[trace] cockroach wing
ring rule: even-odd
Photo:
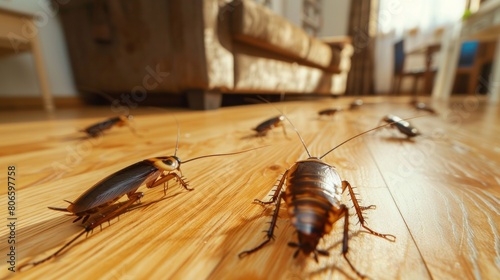
[[[287,206],[287,210],[292,223],[299,233],[299,236],[316,236],[310,240],[316,240],[310,244],[318,241],[318,238],[322,236],[330,230],[335,214],[335,210],[341,207],[342,182],[335,168],[320,160],[315,158],[310,158],[306,160],[297,162],[289,169],[287,181],[287,186],[285,194],[285,199]]]
[[[340,204],[342,189],[342,182],[340,177],[334,167],[316,158],[311,158],[306,160],[300,161],[290,168],[289,175],[287,179],[287,188],[294,192],[301,192],[301,189],[310,191],[313,190],[318,193],[318,195],[325,197],[333,205],[337,206]]]
[[[134,192],[152,175],[158,176],[160,174],[155,174],[158,169],[148,161],[141,161],[120,170],[106,177],[97,183],[75,200],[72,206],[73,213],[81,213],[97,207],[105,205],[118,199],[128,193]]]
[[[109,129],[110,128],[121,120],[120,119],[119,117],[115,117],[104,121],[90,126],[84,129],[85,132],[92,135],[97,135],[105,130]]]

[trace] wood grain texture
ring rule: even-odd
[[[252,204],[253,198],[265,199],[282,173],[296,161],[307,156],[292,128],[287,124],[287,137],[278,129],[261,138],[252,137],[252,126],[279,114],[269,103],[225,108],[216,111],[184,112],[140,108],[133,111],[136,128],[142,137],[136,137],[125,127],[112,129],[99,139],[83,139],[77,130],[100,120],[107,109],[95,110],[45,120],[0,123],[0,143],[1,181],[6,182],[8,164],[17,167],[17,224],[16,233],[17,265],[43,258],[58,249],[83,229],[64,213],[49,210],[46,206],[67,207],[64,199],[72,201],[102,178],[133,163],[151,157],[173,154],[177,136],[174,115],[178,120],[181,131],[178,156],[183,160],[206,154],[223,153],[270,145],[264,148],[239,155],[201,159],[181,165],[183,173],[195,190],[188,193],[172,181],[165,196],[162,187],[140,189],[145,195],[141,202],[117,219],[79,240],[56,258],[26,271],[11,273],[3,260],[0,267],[0,278],[21,279],[332,279],[357,278],[341,255],[342,222],[338,222],[331,233],[320,242],[319,248],[329,250],[330,257],[320,257],[318,264],[312,257],[293,257],[294,249],[286,245],[297,240],[283,204],[275,240],[259,251],[242,259],[237,256],[239,252],[253,247],[263,240],[273,208]],[[490,105],[477,98],[467,97],[433,105],[441,114],[410,120],[424,135],[408,141],[392,129],[382,129],[353,140],[325,157],[325,161],[335,166],[341,177],[356,187],[364,205],[377,204],[376,210],[367,210],[365,214],[372,229],[397,236],[396,243],[360,231],[356,216],[350,218],[349,258],[359,271],[374,279],[496,279],[500,274],[500,184],[499,106]],[[332,118],[317,118],[320,109],[348,105],[353,99],[347,98],[279,103],[300,132],[312,154],[319,156],[347,138],[376,126],[384,115],[391,113],[404,118],[422,114],[409,107],[409,98],[364,98],[365,104],[357,110],[339,112]],[[0,188],[1,222],[7,222],[7,188]],[[0,251],[3,256],[8,252],[7,232],[4,226],[0,234]],[[344,201],[350,208],[351,200],[344,194]]]

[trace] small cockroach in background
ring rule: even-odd
[[[342,110],[342,108],[328,108],[330,109],[325,109],[318,112],[318,115],[321,116],[334,116],[337,112],[341,112]]]
[[[234,155],[258,149],[263,147],[259,147],[241,151],[229,153],[208,155],[196,157],[183,162],[176,156],[178,148],[179,131],[178,130],[177,140],[175,151],[173,156],[164,156],[151,158],[140,161],[122,169],[102,179],[72,202],[67,201],[70,205],[66,208],[49,207],[49,209],[66,212],[77,217],[73,222],[83,219],[82,224],[89,221],[82,232],[62,246],[59,250],[47,257],[41,260],[24,264],[20,266],[20,270],[28,266],[33,267],[54,258],[84,234],[87,234],[95,228],[127,211],[130,206],[143,197],[143,193],[137,191],[140,186],[145,184],[147,188],[152,188],[163,184],[165,195],[167,187],[164,184],[175,178],[184,189],[191,191],[186,180],[183,176],[180,168],[181,164],[204,158],[220,156]],[[127,194],[128,200],[119,205],[115,202]]]
[[[285,127],[283,122],[286,118],[282,115],[281,115],[274,117],[267,120],[261,123],[254,128],[252,129],[256,131],[256,136],[266,136],[268,132],[277,127],[282,127],[284,135],[287,136]]]
[[[133,118],[131,115],[121,115],[116,117],[110,118],[101,122],[91,125],[86,128],[80,131],[85,133],[90,137],[97,137],[102,135],[104,131],[108,130],[115,126],[119,127],[127,125],[136,136],[137,134],[131,123],[131,122]]]
[[[349,110],[352,110],[357,109],[364,104],[363,100],[361,99],[357,99],[352,102],[351,102],[349,106]]]
[[[414,104],[414,108],[417,110],[424,111],[434,115],[438,115],[437,114],[436,110],[431,107],[425,103],[421,102],[417,102]]]
[[[423,111],[427,112],[431,114],[437,115],[437,111],[434,109],[429,105],[416,99],[413,99],[408,103],[417,110]]]
[[[241,252],[238,256],[241,258],[258,251],[274,238],[274,233],[282,200],[286,203],[289,219],[297,232],[299,242],[289,242],[289,246],[297,248],[294,258],[301,252],[307,256],[312,253],[318,262],[318,255],[329,255],[328,251],[317,248],[320,239],[331,231],[334,223],[343,218],[344,224],[342,254],[353,271],[359,276],[364,277],[354,266],[347,257],[348,249],[349,215],[349,210],[346,205],[341,202],[342,194],[347,190],[354,205],[356,214],[362,227],[370,233],[393,242],[397,239],[394,235],[378,233],[367,226],[362,213],[363,210],[374,209],[375,205],[365,206],[360,205],[349,182],[341,179],[335,167],[323,161],[324,157],[337,148],[353,139],[376,129],[386,126],[387,124],[366,131],[348,139],[319,157],[311,156],[304,141],[292,123],[292,125],[308,155],[308,159],[298,161],[283,174],[271,199],[266,202],[257,199],[253,202],[263,205],[275,204],[275,209],[266,236],[266,240],[252,249]],[[286,185],[286,189],[282,188]]]
[[[380,121],[382,122],[386,122],[391,128],[395,128],[396,129],[403,134],[408,138],[413,138],[413,137],[421,135],[421,134],[418,129],[417,129],[411,125],[408,121],[404,120],[397,116],[393,115],[387,115]]]

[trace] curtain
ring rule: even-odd
[[[396,37],[401,38],[405,31],[411,29],[418,28],[422,34],[429,34],[438,27],[454,23],[461,18],[464,13],[467,0],[421,0],[417,1],[411,0],[379,0],[378,25],[378,32],[384,34],[395,32]]]
[[[346,92],[347,95],[366,95],[373,94],[373,88],[374,82],[373,78],[374,62],[373,54],[374,46],[374,38],[376,31],[375,21],[377,15],[372,11],[377,11],[376,6],[379,0],[351,0],[351,7],[348,31],[348,35],[351,36],[354,49],[354,53],[351,59],[351,69],[348,76]]]
[[[405,37],[410,30],[417,30],[417,33],[413,36],[412,40],[405,40],[405,47],[406,50],[425,45],[432,37],[436,29],[441,28],[450,28],[460,20],[464,13],[468,0],[421,0],[417,1],[411,0],[379,0],[379,4],[377,24],[377,35],[375,41],[375,51],[376,55],[374,60],[375,86],[375,92],[380,93],[389,92],[393,76],[394,44]]]

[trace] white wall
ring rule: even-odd
[[[286,18],[295,25],[301,27],[302,25],[301,12],[302,14],[302,1],[292,0],[282,0],[282,6],[283,16]]]
[[[52,93],[55,96],[75,96],[77,92],[74,86],[71,68],[63,34],[62,28],[55,11],[49,8],[48,0],[0,0],[0,7],[20,11],[34,13],[41,17],[36,23],[39,31],[39,36],[46,69]],[[0,97],[19,96],[41,96],[33,56],[29,53],[22,53],[0,58]]]
[[[319,37],[340,36],[346,36],[348,33],[348,25],[350,13],[350,0],[322,0],[322,4],[323,24],[322,28],[319,34]]]
[[[350,11],[350,0],[322,0],[322,5],[323,23],[320,31],[318,35],[319,37],[340,36],[346,36],[348,31],[348,22]],[[271,9],[276,13],[284,17],[297,26],[302,26],[302,21],[301,17],[303,0],[273,0],[271,3]]]

